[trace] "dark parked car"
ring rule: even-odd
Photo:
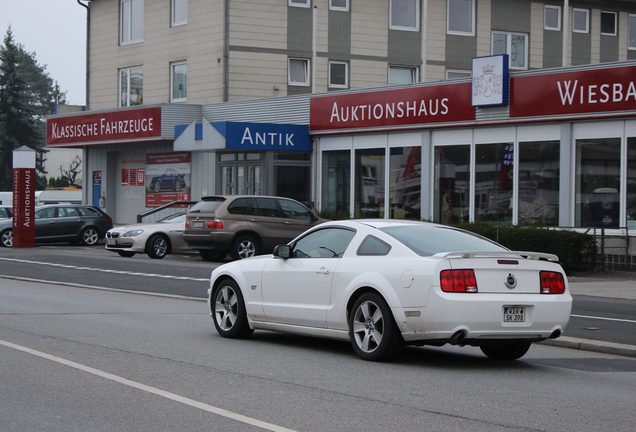
[[[168,191],[175,192],[179,192],[183,190],[186,186],[185,178],[185,174],[179,174],[176,170],[172,169],[167,169],[163,175],[153,177],[150,182],[149,189],[154,192]]]
[[[233,259],[240,259],[271,252],[276,244],[287,243],[310,227],[325,221],[317,216],[306,206],[292,199],[279,197],[239,195],[241,196],[217,196],[203,197],[201,201],[192,206],[187,213],[185,231],[183,237],[190,247],[198,251],[205,260],[222,259],[229,252]]]
[[[63,204],[36,206],[35,219],[35,243],[58,242],[68,242],[91,246],[97,244],[99,239],[103,238],[106,232],[113,227],[112,219],[99,208],[85,205]],[[5,247],[13,247],[12,219],[0,221],[0,244]]]

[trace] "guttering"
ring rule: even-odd
[[[229,102],[229,12],[230,0],[224,0],[224,20],[223,51],[223,102]]]
[[[90,76],[89,68],[90,62],[89,64],[90,28],[90,9],[88,5],[81,2],[81,0],[76,0],[78,4],[86,9],[86,43],[85,76],[85,110],[89,111],[89,74]],[[92,0],[85,0],[89,3]]]

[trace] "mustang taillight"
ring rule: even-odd
[[[470,269],[460,269],[456,270],[443,270],[440,275],[441,290],[445,292],[468,293],[477,293],[478,289],[474,270]]]
[[[223,228],[223,224],[221,220],[219,219],[215,219],[207,223],[208,228],[213,229],[221,229]]]
[[[565,290],[565,282],[562,274],[558,272],[544,271],[540,271],[540,279],[541,285],[540,290],[541,294],[563,294]]]

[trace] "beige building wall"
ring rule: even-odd
[[[618,21],[617,23],[618,27],[619,43],[618,60],[623,61],[627,60],[628,47],[629,27],[629,22],[628,20],[629,14],[625,12],[620,12],[618,15]]]
[[[592,9],[590,16],[591,47],[591,57],[590,59],[591,63],[600,63],[600,27],[601,11],[598,9]]]
[[[287,95],[287,55],[283,53],[279,54],[271,53],[239,51],[230,51],[229,66],[230,81],[229,86],[229,100],[238,100],[267,98]]]
[[[144,24],[143,41],[119,46],[119,0],[97,0],[90,3],[91,11],[90,56],[89,63],[89,102],[91,110],[118,107],[119,69],[142,65],[144,73],[144,104],[168,103],[170,99],[170,63],[177,61],[186,61],[188,65],[188,103],[204,103],[217,102],[222,99],[222,51],[223,29],[222,0],[207,0],[203,2],[188,2],[188,24],[170,27],[170,1],[144,1]]]
[[[541,3],[533,2],[531,5],[531,25],[529,39],[529,68],[543,68],[543,46],[544,42],[543,38],[544,32],[544,27],[543,23],[544,15],[544,5]]]
[[[350,75],[350,88],[363,88],[370,87],[387,86],[388,72],[387,63],[383,61],[364,60],[352,59],[350,66],[351,70]]]
[[[230,46],[252,47],[287,50],[287,14],[288,6],[286,1],[274,0],[231,0],[230,5],[229,19],[230,25]],[[219,11],[223,11],[223,2],[219,1]]]
[[[445,79],[445,52],[446,48],[445,44],[446,40],[446,1],[429,0],[429,4],[427,34],[428,45],[427,50],[427,62],[441,62],[441,64],[427,64],[425,76],[427,81],[436,81]]]
[[[491,0],[479,0],[479,12],[477,15],[477,21],[476,25],[477,29],[477,57],[488,56],[491,54]]]
[[[351,4],[351,53],[353,58],[350,63],[350,88],[386,86],[388,78],[388,65],[387,61],[360,58],[364,56],[386,58],[388,53],[388,2],[384,0],[366,0],[361,2]]]

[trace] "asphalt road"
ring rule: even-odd
[[[227,340],[216,335],[203,301],[115,292],[0,278],[0,416],[3,430],[19,432],[160,431],[403,431],[632,431],[636,381],[636,359],[535,344],[522,360],[514,362],[492,362],[473,347],[407,348],[394,363],[371,363],[357,359],[348,343],[285,335],[259,331],[247,340]]]

